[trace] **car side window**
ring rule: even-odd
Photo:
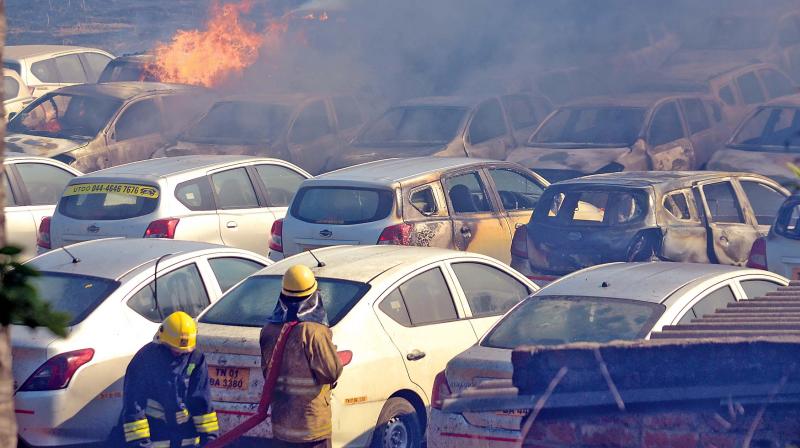
[[[781,285],[772,281],[755,279],[753,280],[746,280],[739,282],[747,298],[752,299],[766,295],[766,293],[776,291]]]
[[[4,203],[6,207],[15,206],[17,205],[14,196],[7,173],[3,170],[2,176],[3,180],[4,192]]]
[[[135,293],[128,301],[128,307],[152,322],[162,322],[167,316],[176,311],[183,311],[195,318],[210,302],[204,283],[196,265],[193,263],[157,277],[157,285],[153,281]]]
[[[766,88],[769,98],[774,98],[794,94],[794,89],[792,81],[786,76],[780,72],[770,69],[760,70],[759,74]]]
[[[16,98],[19,94],[20,86],[18,81],[12,77],[8,76],[4,76],[3,85],[3,93],[4,97],[8,99],[12,99]]]
[[[507,131],[500,104],[497,100],[493,99],[484,103],[479,107],[472,120],[469,127],[469,142],[474,145],[482,143],[501,136],[507,133]]]
[[[735,105],[736,102],[733,91],[730,85],[726,85],[719,89],[718,95],[721,100],[725,103],[729,105]]]
[[[59,76],[53,59],[48,59],[36,62],[31,65],[31,72],[37,79],[44,83],[59,83]]]
[[[703,186],[705,200],[711,215],[711,221],[717,223],[744,223],[744,217],[733,188],[730,182],[720,182]]]
[[[379,309],[394,321],[404,326],[411,327],[411,321],[401,293],[400,293],[399,289],[395,289],[386,297],[383,300],[379,305]]]
[[[115,141],[121,141],[159,133],[162,131],[162,119],[160,111],[154,99],[146,99],[130,105],[122,114],[115,125]]]
[[[712,314],[715,310],[724,308],[730,303],[736,302],[735,296],[729,286],[725,286],[708,294],[695,304],[681,319],[679,323],[683,324],[688,323],[695,318],[701,318],[705,315]]]
[[[223,293],[243,279],[262,269],[265,266],[252,260],[234,257],[220,257],[208,259],[208,262]]]
[[[345,96],[341,97],[334,97],[332,101],[337,118],[338,126],[340,130],[349,129],[357,126],[362,123],[362,117],[357,103],[354,98]]]
[[[59,74],[59,82],[64,83],[85,83],[88,81],[79,57],[77,54],[73,54],[57,57],[54,60],[55,66]]]
[[[531,293],[525,285],[507,274],[494,267],[479,263],[464,262],[451,264],[453,269],[469,304],[473,317],[480,317],[493,316],[505,313],[518,303],[526,298]]]
[[[466,214],[486,212],[492,211],[492,207],[485,187],[477,172],[473,172],[455,176],[446,180],[447,193],[451,206],[452,212],[458,214]]]
[[[218,209],[236,209],[255,208],[259,206],[255,191],[245,168],[236,168],[211,175],[211,180],[216,196]]]
[[[745,104],[756,104],[765,101],[765,97],[758,79],[753,71],[738,77],[736,81],[741,92]]]
[[[664,196],[663,204],[666,210],[675,218],[681,220],[689,220],[693,219],[687,198],[683,191],[678,191]]]
[[[514,210],[533,210],[536,206],[544,190],[543,186],[533,179],[511,170],[498,168],[496,169],[490,169],[489,173],[493,180],[505,210],[509,211]]]
[[[28,193],[31,205],[52,205],[57,204],[67,184],[75,175],[63,169],[50,165],[42,163],[19,163],[15,165],[25,189]]]
[[[405,325],[402,308],[404,306],[411,326],[423,325],[456,320],[458,317],[452,296],[440,268],[434,268],[415,276],[401,285],[380,304],[379,308],[398,323]],[[402,306],[398,303],[398,299],[402,299]]]
[[[261,164],[255,166],[256,171],[265,188],[267,204],[273,207],[288,207],[297,191],[300,185],[306,178],[295,171],[283,166],[267,164]]]
[[[97,82],[102,72],[111,59],[105,55],[88,52],[81,55],[85,62],[84,67],[87,73],[89,82]]]
[[[518,129],[534,126],[538,123],[536,111],[529,97],[522,95],[507,95],[502,98],[503,104],[507,112],[513,128]]]
[[[428,216],[432,216],[438,214],[438,207],[435,199],[435,195],[433,189],[430,185],[425,185],[414,190],[410,193],[409,200],[414,208],[423,215]]]
[[[711,128],[711,124],[702,101],[696,98],[690,98],[688,99],[681,99],[680,102],[684,112],[689,129],[690,134],[695,134]]]
[[[312,103],[305,108],[300,114],[293,125],[289,138],[290,142],[298,144],[309,143],[326,135],[330,134],[332,130],[329,123],[327,112],[324,102],[320,100]]]
[[[183,182],[177,185],[175,191],[175,195],[176,199],[189,209],[193,211],[206,211],[215,210],[212,189],[207,177],[203,177]]]
[[[783,194],[768,186],[759,182],[742,180],[740,183],[754,212],[758,224],[765,225],[770,225],[774,222],[780,208],[786,198]]]
[[[651,122],[649,134],[649,143],[654,146],[658,146],[683,138],[684,134],[678,110],[675,102],[670,102],[661,106],[656,112]]]

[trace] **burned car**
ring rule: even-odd
[[[196,87],[156,83],[121,82],[116,83],[86,84],[66,87],[46,94],[30,104],[9,122],[5,142],[7,151],[54,158],[85,172],[150,158],[154,149],[165,145],[212,102],[208,90]]]
[[[274,157],[290,161],[314,174],[320,173],[329,155],[338,153],[355,134],[363,122],[364,112],[354,97],[345,95],[335,96],[318,96],[301,94],[289,95],[268,95],[260,96],[251,94],[233,96],[218,100],[202,118],[183,132],[175,145],[157,152],[156,156],[167,156],[197,154],[232,154]]]
[[[717,151],[708,164],[709,169],[722,170],[744,170],[756,172],[769,177],[787,186],[796,186],[798,180],[787,164],[800,164],[800,94],[771,101],[755,109],[741,124],[735,132],[725,148]]]
[[[366,125],[351,144],[328,161],[328,170],[392,157],[448,156],[453,157],[475,157],[503,160],[507,152],[523,141],[552,108],[550,102],[544,97],[526,94],[511,94],[498,97],[427,97],[405,101],[389,108],[378,118]]]
[[[140,81],[154,82],[159,81],[152,67],[155,62],[155,56],[150,54],[132,54],[117,57],[110,61],[105,67],[99,77],[99,82]]]
[[[561,275],[590,266],[609,262],[655,260],[742,265],[746,263],[752,243],[759,237],[767,234],[780,206],[790,192],[771,179],[756,174],[709,172],[632,172],[594,175],[553,184],[545,190],[528,224],[517,229],[512,241],[512,267],[531,277]]]
[[[697,94],[677,94],[651,93],[587,99],[559,107],[547,117],[529,139],[526,146],[518,148],[510,153],[507,159],[537,171],[552,182],[588,174],[638,170],[670,170],[693,169],[704,164],[722,139],[721,118],[717,112],[719,107],[711,98]]]

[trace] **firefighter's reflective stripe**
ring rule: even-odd
[[[123,427],[125,435],[126,442],[130,442],[135,441],[141,439],[145,439],[150,437],[150,431],[149,424],[146,418],[129,423],[125,423]]]
[[[187,446],[199,446],[200,442],[200,438],[198,437],[194,437],[196,438],[192,438],[184,439],[182,440],[181,445],[182,447]]]
[[[178,425],[188,422],[190,414],[189,414],[188,410],[184,409],[180,411],[176,412],[176,421]]]
[[[169,441],[152,441],[150,447],[153,448],[170,448],[171,446],[171,442]]]
[[[217,416],[215,411],[210,413],[193,417],[195,428],[198,433],[213,433],[219,431],[219,425]]]
[[[145,410],[145,413],[147,416],[166,421],[164,409],[162,405],[156,401],[148,398],[147,402],[147,406]]]
[[[181,439],[181,447],[190,447],[199,446],[200,442],[200,437],[195,437],[193,438]],[[153,448],[171,448],[171,441],[153,441],[150,446]]]
[[[278,378],[276,390],[289,395],[295,395],[315,397],[321,393],[323,389],[323,385],[318,385],[313,378],[299,377],[282,376]]]
[[[273,432],[276,437],[283,440],[286,439],[293,439],[312,440],[325,438],[332,432],[332,425],[330,423],[318,427],[313,431],[307,431],[288,428],[273,424]]]

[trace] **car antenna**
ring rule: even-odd
[[[66,249],[66,247],[62,246],[61,249],[69,255],[72,259],[72,263],[75,264],[80,262],[81,260],[73,255],[71,252]]]
[[[319,259],[313,252],[310,248],[308,251],[308,252],[317,262],[317,267],[323,267],[327,265]]]
[[[154,286],[153,291],[154,303],[160,318],[163,322],[164,317],[161,309],[158,302],[158,289],[157,285],[158,279],[158,267],[160,262],[165,258],[173,254],[169,253],[163,255],[156,260],[154,270]]]

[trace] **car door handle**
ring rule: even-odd
[[[236,228],[238,227],[238,223],[234,221],[229,221],[226,223],[226,227],[230,229]]]
[[[470,238],[471,236],[471,228],[465,225],[460,229],[460,231],[463,237]]]
[[[414,349],[413,351],[409,352],[406,356],[407,360],[412,361],[420,360],[426,356],[426,354],[418,349]]]

